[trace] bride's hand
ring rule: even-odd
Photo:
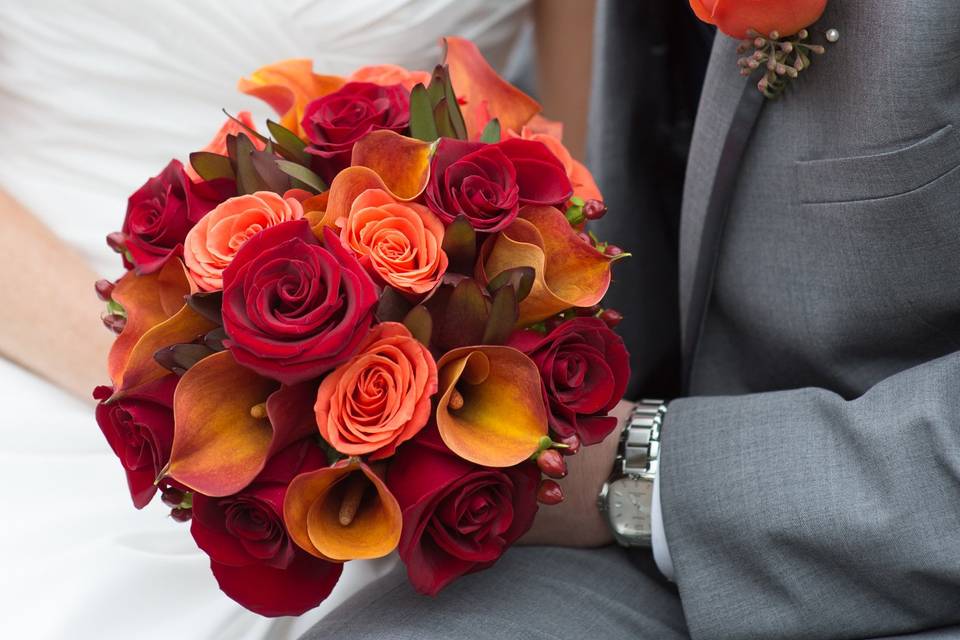
[[[29,369],[79,397],[89,399],[93,387],[106,381],[105,360],[112,336],[102,325],[99,318],[104,306],[95,296],[93,286],[97,276],[81,257],[4,191],[0,190],[0,217],[4,222],[0,242],[0,355]]]
[[[551,506],[541,505],[531,530],[520,540],[520,544],[535,544],[580,547],[590,547],[610,544],[613,540],[609,525],[598,509],[597,500],[602,485],[610,476],[617,451],[621,431],[633,407],[632,403],[621,401],[612,413],[618,418],[619,424],[603,442],[589,447],[584,447],[575,455],[566,457],[568,472],[565,478],[558,481],[563,489],[564,499],[561,503]]]

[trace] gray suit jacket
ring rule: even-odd
[[[960,4],[955,0],[832,0],[816,29],[838,28],[842,36],[777,102],[756,103],[752,83],[737,75],[735,41],[718,34],[703,91],[687,169],[679,245],[679,300],[686,397],[671,402],[663,434],[661,484],[665,527],[688,625],[693,639],[869,638],[960,623]],[[652,312],[643,277],[621,264],[617,280],[637,283],[627,317],[642,326]],[[617,229],[617,243],[638,246],[645,232],[642,212],[613,211],[611,217],[634,215],[639,219]],[[609,191],[629,191],[629,185],[608,182],[600,161],[599,183]],[[609,120],[597,124],[611,132],[627,123]],[[738,140],[753,129],[741,158]]]

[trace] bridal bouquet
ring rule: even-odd
[[[290,60],[261,68],[239,83],[239,90],[265,100],[280,116],[260,131],[246,112],[230,117],[207,147],[190,155],[188,166],[175,159],[131,196],[121,231],[107,237],[127,268],[120,280],[96,283],[107,308],[103,322],[118,334],[107,359],[112,384],[95,389],[98,424],[124,468],[135,508],[143,508],[159,492],[173,519],[186,522],[225,594],[264,616],[297,615],[317,605],[331,592],[346,561],[399,553],[415,589],[433,595],[459,576],[489,567],[530,528],[539,504],[559,503],[566,456],[606,438],[617,422],[607,414],[623,394],[628,375],[628,353],[611,328],[621,317],[600,305],[621,249],[599,241],[583,227],[606,211],[592,177],[562,146],[560,124],[542,118],[537,103],[499,77],[469,41],[448,38],[444,63],[429,73],[387,65],[363,68],[346,78],[315,74],[308,60]]]

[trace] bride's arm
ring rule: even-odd
[[[595,0],[538,0],[535,5],[538,93],[546,117],[564,122],[563,143],[576,159],[583,161],[585,157],[587,120],[589,104]]]
[[[99,322],[103,305],[95,296],[93,286],[97,276],[84,260],[6,192],[0,189],[0,217],[4,222],[0,240],[0,355],[33,371],[79,397],[89,399],[93,387],[106,381],[105,357],[113,336]]]

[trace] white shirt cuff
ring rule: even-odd
[[[652,547],[655,563],[662,574],[670,581],[674,581],[674,569],[664,529],[660,499],[660,466],[658,465],[654,481],[653,496],[651,514],[651,527]]]

